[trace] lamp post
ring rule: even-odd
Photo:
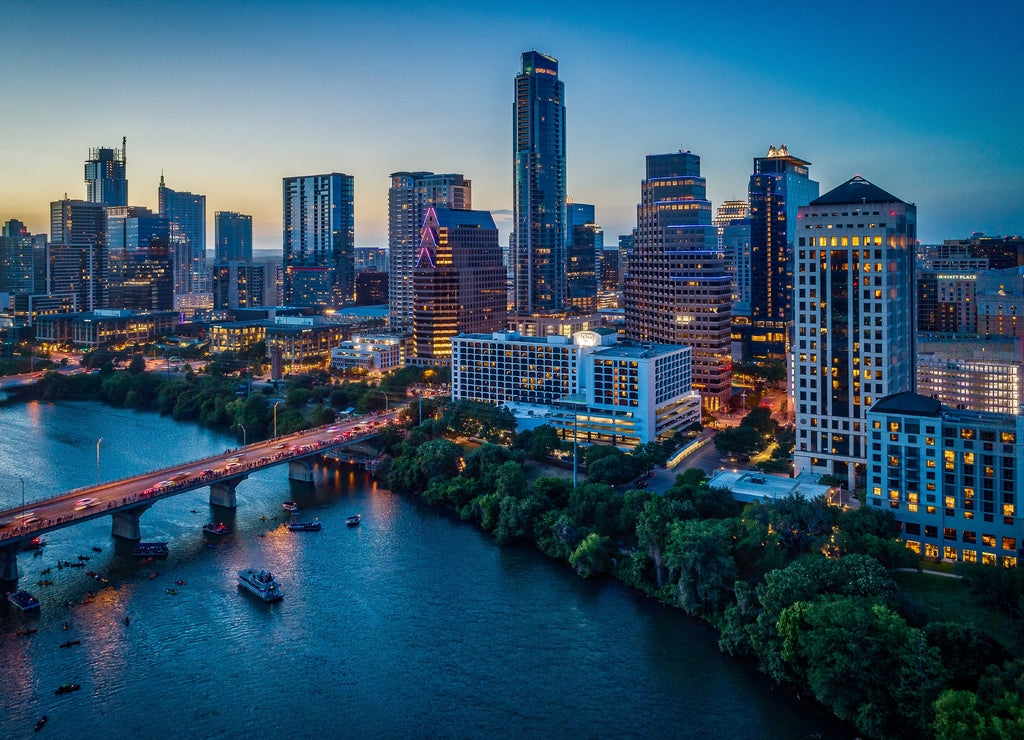
[[[238,425],[241,429],[243,433],[243,447],[247,446],[246,445],[246,430],[244,426],[240,422]]]
[[[385,414],[389,413],[388,412],[389,404],[389,398],[388,393],[381,390],[380,392],[384,395],[385,399]]]
[[[97,486],[101,485],[100,484],[100,446],[103,441],[102,437],[97,440],[96,446],[96,460],[97,482]]]
[[[20,513],[24,515],[25,507],[25,484],[24,479],[20,474],[18,476],[21,482],[22,501],[21,505],[21,509]]]
[[[277,436],[277,408],[281,401],[279,401],[274,403],[273,408],[273,428],[274,430],[273,435],[276,440]]]

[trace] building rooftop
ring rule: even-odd
[[[909,414],[923,416],[938,417],[942,409],[941,403],[937,400],[912,392],[903,392],[884,397],[874,404],[868,412],[873,413]]]
[[[917,356],[919,363],[956,362],[984,363],[988,362],[1011,363],[1024,363],[1024,344],[1020,338],[1012,337],[991,337],[981,341],[964,341],[958,338],[918,340]]]
[[[621,342],[611,345],[595,348],[594,354],[603,358],[614,357],[641,359],[648,359],[676,352],[686,346],[682,345],[654,344],[637,344]]]
[[[857,175],[844,183],[810,202],[810,206],[878,203],[903,203],[903,201],[858,175]]]
[[[829,487],[818,483],[818,476],[806,473],[795,478],[778,475],[767,474],[756,470],[718,470],[708,482],[708,486],[729,489],[737,501],[748,503],[759,503],[769,500],[783,499],[795,494],[808,499],[828,495]]]

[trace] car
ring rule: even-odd
[[[22,520],[34,517],[35,512],[21,512],[13,518],[16,520]]]
[[[287,445],[283,442],[278,444],[274,445],[273,449],[284,449]]]
[[[82,498],[75,501],[75,509],[78,510],[86,509],[96,505],[100,503],[98,499],[91,497],[85,497],[87,498]]]
[[[34,516],[24,519],[22,523],[27,526],[36,524],[41,522],[40,518]]]

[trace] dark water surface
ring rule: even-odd
[[[42,557],[20,554],[21,583],[43,602],[39,615],[24,615],[5,601],[0,606],[0,738],[471,737],[801,738],[847,736],[810,707],[792,701],[747,666],[720,656],[711,630],[612,582],[589,583],[529,548],[498,548],[488,536],[421,504],[383,491],[359,469],[322,468],[314,485],[290,482],[284,466],[253,475],[239,486],[237,511],[210,509],[205,488],[159,502],[141,517],[143,539],[169,541],[171,557],[146,565],[114,550],[108,517],[49,533]],[[22,475],[28,501],[96,481],[96,441],[102,436],[100,474],[106,481],[237,445],[235,439],[165,418],[86,403],[32,404],[0,407],[0,505],[20,506]],[[273,570],[287,597],[268,606],[237,589],[235,572],[249,565]],[[281,501],[298,500],[302,518],[318,517],[324,526],[320,533],[292,533],[284,529]],[[224,521],[231,533],[206,541],[200,527],[209,520]],[[86,568],[57,570],[57,560],[75,561],[80,553],[90,557]],[[66,682],[82,684],[77,693],[56,697],[54,689]],[[363,525],[348,529],[344,517],[361,512]],[[37,736],[32,727],[43,714],[50,720]],[[62,650],[60,643],[77,639],[80,644]],[[85,575],[96,570],[109,583]]]

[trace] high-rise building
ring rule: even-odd
[[[920,338],[917,347],[916,366],[917,390],[921,395],[933,398],[952,408],[1016,415],[1024,410],[1024,341],[1015,337],[988,337],[967,343],[961,338]]]
[[[144,312],[174,310],[173,274],[173,257],[171,247],[171,230],[168,218],[141,207],[107,207],[104,285],[104,307]]]
[[[512,263],[514,274],[514,307],[517,312],[526,314],[564,310],[566,303],[566,227],[565,222],[566,196],[566,114],[564,102],[564,84],[558,79],[558,60],[535,51],[522,53],[522,72],[515,77],[515,100],[513,114],[514,148]]]
[[[733,323],[749,323],[749,309],[751,275],[750,270],[750,221],[747,200],[726,200],[716,210],[716,215],[712,222],[718,228],[719,246],[725,255],[726,267],[731,279],[733,304]]]
[[[167,188],[162,174],[158,190],[159,213],[169,219],[171,244],[174,263],[174,295],[210,292],[210,279],[206,264],[206,196]]]
[[[28,294],[36,292],[36,261],[39,256],[45,257],[46,247],[46,234],[32,235],[23,223],[14,218],[4,223],[0,235],[0,291],[12,294]]]
[[[213,301],[215,309],[228,309],[251,308],[265,305],[266,286],[268,271],[268,264],[233,260],[216,263],[213,273]]]
[[[829,474],[848,482],[851,488],[864,483],[867,452],[866,411],[882,397],[915,389],[914,256],[916,237],[916,208],[865,180],[858,175],[799,209],[793,305],[795,334],[791,360],[797,436],[794,457],[796,473]]]
[[[89,149],[89,158],[85,163],[85,181],[87,185],[87,201],[95,203],[99,203],[105,206],[127,206],[128,201],[126,173],[126,138],[123,138],[121,150],[101,147]]]
[[[417,262],[413,272],[414,302],[413,334],[415,339],[417,364],[446,364],[451,360],[451,338],[462,333],[497,331],[504,328],[507,314],[505,280],[497,229],[490,213],[486,211],[456,210],[430,207],[426,212]]]
[[[252,262],[252,255],[253,233],[251,215],[227,211],[217,211],[215,215],[215,263],[233,262]]]
[[[567,305],[570,310],[579,313],[592,313],[597,310],[598,287],[600,276],[600,265],[599,258],[603,250],[603,232],[596,222],[594,205],[570,202],[567,205],[567,240],[566,251]]]
[[[104,307],[103,287],[106,270],[106,210],[103,203],[66,199],[51,202],[50,215],[50,241],[49,254],[46,264],[45,292],[50,294],[71,295],[76,311],[93,311]]]
[[[390,327],[397,330],[410,330],[413,323],[413,270],[416,264],[424,218],[428,209],[433,206],[458,210],[472,209],[471,181],[460,174],[435,174],[431,172],[393,172],[391,176],[391,185],[388,196],[389,212],[389,242],[388,255]]]
[[[757,278],[750,280],[749,310],[751,329],[743,347],[745,360],[770,358],[781,359],[786,356],[790,339],[791,317],[793,244],[796,232],[798,208],[811,202],[819,193],[819,184],[808,177],[810,163],[789,154],[786,146],[770,147],[766,157],[754,157],[754,171],[749,180],[748,195],[750,214],[750,274]]]
[[[625,278],[625,329],[627,338],[636,341],[690,346],[693,350],[693,385],[708,408],[714,411],[731,399],[731,284],[718,243],[717,228],[711,224],[711,204],[706,198],[706,181],[700,174],[700,157],[694,154],[681,151],[673,154],[649,155],[646,161],[646,177],[641,186],[641,202],[637,208],[637,228]]]
[[[384,274],[389,273],[389,249],[384,247],[362,247],[356,246],[354,252],[354,269],[357,274],[364,271],[377,272]]]
[[[354,178],[340,173],[283,178],[283,237],[284,301],[287,306],[313,306],[323,308],[338,308],[354,301]]]

